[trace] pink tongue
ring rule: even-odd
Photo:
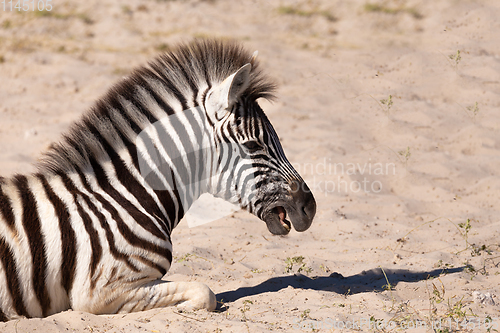
[[[283,207],[279,206],[278,208],[277,206],[277,210],[279,215],[280,221],[284,221],[286,217],[286,212]]]

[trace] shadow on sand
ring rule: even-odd
[[[299,289],[310,289],[320,291],[329,291],[341,294],[354,294],[366,292],[383,291],[387,282],[383,273],[384,271],[389,281],[392,286],[396,286],[400,282],[417,282],[441,275],[460,272],[466,267],[459,267],[450,269],[438,269],[427,272],[414,272],[407,270],[397,269],[385,269],[377,268],[362,272],[353,276],[345,277],[338,273],[334,273],[328,276],[310,277],[299,275],[276,277],[267,280],[258,285],[251,287],[244,287],[231,291],[224,292],[217,295],[217,301],[232,302],[244,297],[255,295],[268,292],[276,292],[289,286]]]

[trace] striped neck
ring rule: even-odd
[[[210,191],[213,176],[216,172],[215,163],[217,163],[216,148],[213,143],[213,132],[202,108],[197,107],[172,114],[163,118],[147,127],[137,136],[136,143],[140,177],[144,180],[146,185],[159,196],[172,198],[167,205],[163,205],[167,211],[176,211],[175,218],[169,217],[170,224],[174,228],[179,222],[195,200],[202,194]]]

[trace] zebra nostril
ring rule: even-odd
[[[292,190],[292,196],[297,208],[297,212],[303,217],[301,218],[306,218],[311,221],[314,217],[316,212],[316,203],[314,197],[306,183],[297,181],[293,181],[290,185]]]
[[[302,209],[302,215],[308,217],[309,215],[306,210],[306,206],[303,206]]]
[[[316,211],[316,203],[312,195],[310,195],[307,201],[302,207],[302,213],[306,216],[311,220],[312,220],[315,215]]]

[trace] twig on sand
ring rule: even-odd
[[[204,322],[204,320],[200,320],[196,318],[185,315],[177,311],[173,311],[173,313],[177,314],[186,318],[200,322]]]

